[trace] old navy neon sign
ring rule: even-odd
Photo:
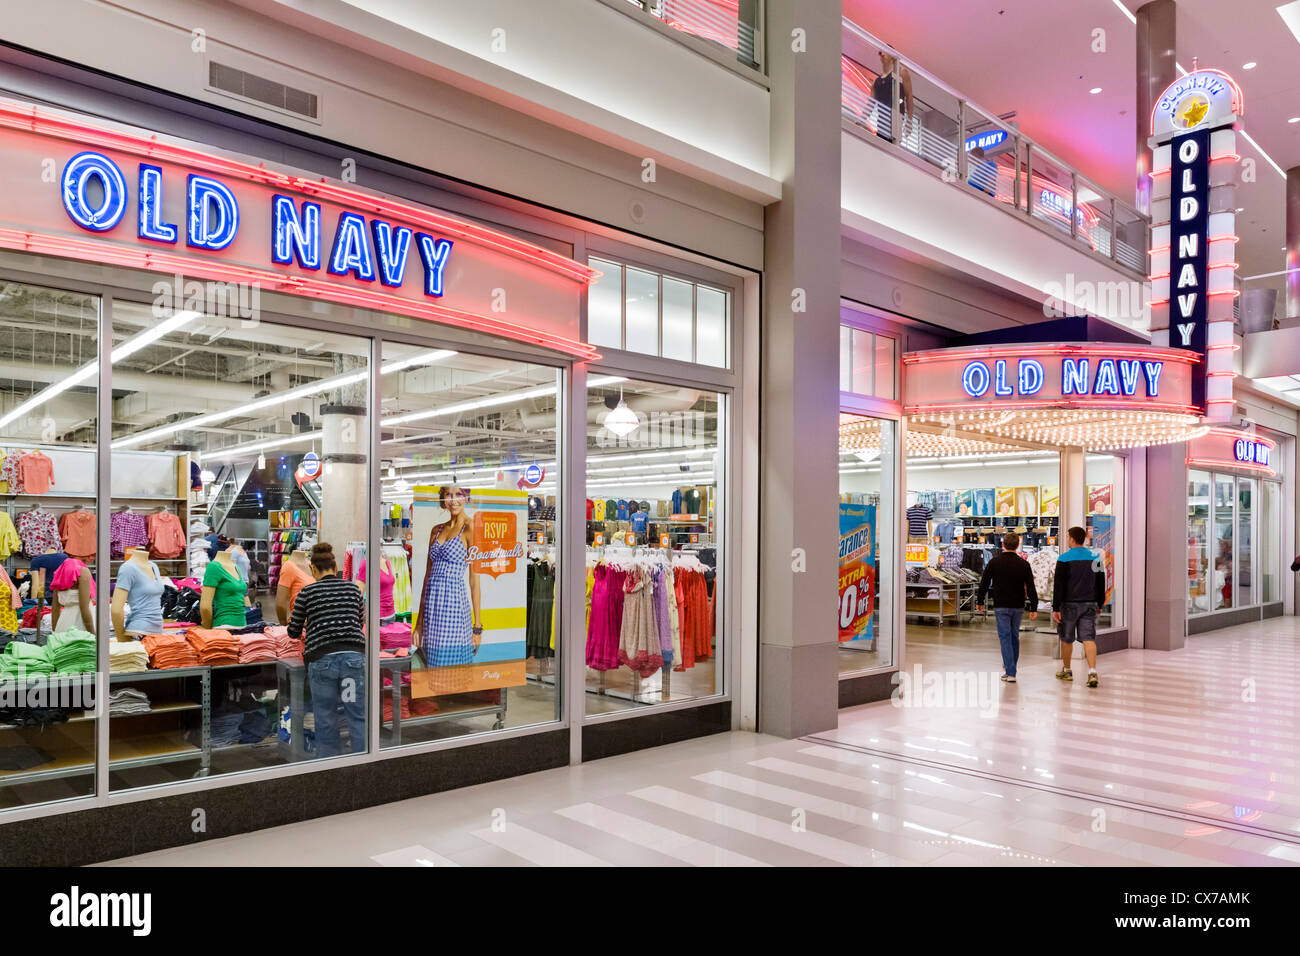
[[[1145,383],[1146,397],[1159,398],[1159,383],[1164,361],[1100,359],[1094,367],[1089,358],[1063,358],[1061,368],[1061,396],[1096,396],[1135,397],[1140,383]],[[991,391],[994,397],[1031,396],[1041,393],[1046,377],[1043,364],[1035,359],[1019,359],[1014,374],[1010,373],[1007,359],[998,359],[991,364],[978,360],[967,363],[962,372],[962,388],[971,398],[982,398]]]
[[[986,151],[1001,145],[1007,138],[1007,130],[997,129],[968,136],[965,142],[965,151],[969,152],[976,147]]]
[[[403,284],[412,246],[423,264],[425,296],[443,296],[443,279],[453,242],[380,219],[368,219],[357,212],[343,211],[335,225],[331,247],[324,264],[328,273],[397,288]],[[129,200],[126,179],[118,165],[100,153],[85,151],[68,160],[61,178],[61,198],[68,217],[81,228],[101,234],[115,228],[125,216]],[[225,184],[211,177],[194,174],[187,176],[185,242],[192,248],[219,251],[231,246],[238,234],[241,213],[235,195]],[[272,197],[271,262],[316,271],[323,265],[321,204],[304,200],[299,204],[291,197],[275,193]],[[138,173],[136,232],[140,239],[173,246],[180,241],[181,226],[161,220],[163,177],[161,168],[141,162]]]
[[[1270,448],[1267,444],[1247,439],[1237,439],[1234,444],[1234,457],[1236,461],[1241,462],[1269,466]]]

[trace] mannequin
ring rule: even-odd
[[[57,548],[51,548],[44,553],[32,559],[30,566],[32,577],[32,589],[31,596],[39,602],[42,608],[44,607],[47,588],[55,573],[64,561],[68,560],[68,554]]]
[[[380,590],[380,625],[391,623],[395,620],[395,611],[393,594],[395,583],[395,577],[390,561],[381,555]],[[357,575],[357,583],[364,593],[366,589],[368,566],[368,562],[362,558]]]
[[[126,559],[119,570],[111,604],[111,618],[117,641],[126,641],[149,633],[161,633],[163,623],[161,602],[164,586],[158,567],[150,560],[146,549],[139,547],[126,548]],[[130,604],[129,614],[127,608],[128,600]]]
[[[440,667],[471,663],[480,646],[482,638],[480,587],[477,572],[467,556],[473,542],[473,524],[466,512],[469,491],[454,485],[440,488],[439,497],[441,505],[449,514],[449,519],[430,530],[428,564],[419,604],[419,616],[414,639],[423,651],[428,667]]]
[[[287,624],[291,618],[293,607],[299,592],[306,585],[314,580],[311,569],[309,552],[299,549],[293,551],[282,565],[275,600],[276,609],[278,620],[283,624]]]
[[[216,557],[206,566],[202,585],[200,607],[201,623],[204,628],[243,628],[247,620],[245,610],[248,606],[247,588],[230,553],[226,550],[217,552]]]
[[[69,558],[52,577],[51,586],[54,596],[51,625],[54,632],[79,629],[95,634],[94,580],[88,568],[80,560]]]

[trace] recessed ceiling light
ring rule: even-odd
[[[1288,119],[1288,123],[1291,124],[1300,123],[1300,116],[1296,116],[1298,117],[1293,117]]]
[[[1102,88],[1098,87],[1093,87],[1089,92],[1094,95],[1102,92]]]
[[[1245,70],[1249,70],[1254,69],[1257,65],[1257,61],[1251,61],[1243,64],[1242,69]]]

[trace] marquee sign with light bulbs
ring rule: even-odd
[[[1237,162],[1235,129],[1244,110],[1244,96],[1233,79],[1219,70],[1197,69],[1171,84],[1157,100],[1151,116],[1152,177],[1151,282],[1151,328],[1154,342],[1190,350],[1204,357],[1204,364],[1193,371],[1191,401],[1209,419],[1226,420],[1233,412],[1233,312],[1236,233],[1235,224]]]

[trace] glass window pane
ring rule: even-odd
[[[1123,534],[1122,524],[1124,512],[1122,459],[1111,455],[1088,454],[1085,459],[1085,484],[1089,492],[1088,545],[1101,555],[1106,575],[1107,599],[1098,616],[1098,627],[1117,627],[1123,625],[1123,580],[1120,556]]]
[[[899,555],[893,517],[896,513],[895,466],[897,451],[896,423],[843,413],[840,426],[840,526],[838,663],[841,676],[893,664],[894,648],[892,597]]]
[[[1214,506],[1213,517],[1214,539],[1214,576],[1211,583],[1213,602],[1211,609],[1230,608],[1235,606],[1235,586],[1233,561],[1234,529],[1234,480],[1231,476],[1216,475],[1214,481]]]
[[[852,335],[852,367],[853,393],[871,396],[874,361],[873,350],[873,337],[870,332],[854,329]]]
[[[1189,579],[1188,614],[1203,613],[1216,607],[1209,548],[1210,514],[1210,476],[1208,472],[1191,470],[1188,479],[1188,575]]]
[[[1262,601],[1266,603],[1282,600],[1280,569],[1284,563],[1281,559],[1281,523],[1283,519],[1280,508],[1281,486],[1277,481],[1262,481],[1260,485],[1262,494],[1262,509],[1260,525],[1261,549],[1261,575],[1263,587]]]
[[[693,360],[693,284],[664,276],[663,281],[663,346],[662,353],[664,357],[688,362]]]
[[[726,623],[719,588],[724,578],[724,463],[721,454],[725,397],[715,392],[641,381],[602,385],[596,382],[588,389],[588,415],[600,425],[587,436],[587,530],[588,608],[586,712],[592,714],[714,695],[723,690]]]
[[[109,711],[112,752],[133,755],[109,776],[115,790],[367,750],[365,598],[354,582],[364,558],[369,524],[369,339],[213,312],[184,320],[115,366],[111,546],[113,652],[123,654],[126,673],[112,675],[113,690],[133,693],[126,707]],[[332,671],[321,671],[322,588],[313,583],[313,567],[354,594],[356,616],[330,636]],[[186,315],[117,299],[112,310],[115,338],[138,336]],[[305,614],[300,633],[291,628],[295,606]],[[188,577],[199,581],[198,590],[173,583]],[[332,559],[312,549],[332,548]]]
[[[602,276],[588,287],[588,341],[595,345],[622,349],[622,267],[618,263],[591,257],[588,265],[602,272]]]
[[[852,339],[852,327],[841,325],[840,330],[840,346],[839,350],[840,370],[840,390],[846,392],[852,391],[852,357],[851,353]]]
[[[383,377],[383,453],[393,471],[382,480],[383,553],[404,567],[404,544],[413,550],[402,580],[403,608],[394,605],[395,623],[381,627],[381,647],[418,647],[414,660],[398,658],[380,665],[390,680],[371,683],[385,695],[380,741],[384,748],[553,721],[558,718],[557,619],[559,492],[557,397],[563,375],[554,367],[384,342],[384,365],[402,368]]]
[[[730,313],[730,297],[729,293],[697,285],[696,319],[697,323],[697,344],[696,363],[718,367],[727,367],[727,331]]]
[[[658,297],[658,278],[656,274],[628,267],[625,271],[626,277],[626,350],[653,355],[658,355],[659,308]]]
[[[1258,603],[1255,591],[1257,585],[1254,570],[1254,552],[1253,520],[1255,479],[1242,477],[1237,479],[1237,543],[1236,606],[1248,606]]]
[[[0,533],[6,581],[0,579],[0,625],[6,645],[16,640],[25,654],[6,654],[0,662],[0,679],[13,706],[0,721],[0,749],[18,758],[0,767],[0,809],[94,794],[96,721],[87,715],[95,703],[97,588],[108,562],[97,562],[97,445],[100,300],[95,296],[16,283],[0,282],[0,364],[6,366],[0,382],[0,488],[6,507],[0,510]],[[30,709],[58,709],[66,719],[47,728],[15,719]],[[12,589],[28,584],[40,610],[14,611]],[[20,631],[21,619],[29,612],[38,630]],[[129,336],[138,342],[149,330],[135,327]],[[39,689],[40,699],[28,702],[28,692]]]
[[[876,397],[891,400],[895,398],[895,340],[876,334],[874,347],[875,355],[875,372],[874,393]]]

